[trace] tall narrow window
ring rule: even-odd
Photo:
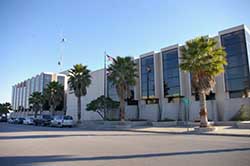
[[[116,88],[112,81],[109,79],[107,79],[107,96],[111,98],[111,99],[115,101],[119,101],[119,99]]]
[[[145,99],[154,98],[155,98],[155,86],[154,69],[154,59],[153,55],[148,56],[143,58],[141,58],[141,97]]]
[[[221,42],[223,47],[225,47],[225,50],[227,54],[227,60],[228,64],[225,68],[225,79],[226,89],[229,93],[230,98],[235,98],[244,96],[246,90],[250,89],[249,69],[248,61],[247,56],[246,42],[245,38],[245,34],[244,30],[240,30],[238,31],[232,32],[221,36]]]
[[[163,71],[163,79],[164,97],[175,96],[179,96],[180,94],[180,86],[179,69],[178,54],[178,50],[176,47],[175,49],[164,51],[162,53]]]
[[[62,85],[64,86],[65,78],[64,76],[57,76],[57,82]]]

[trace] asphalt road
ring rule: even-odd
[[[217,136],[185,135],[158,134],[152,133],[117,131],[85,131],[75,128],[55,128],[31,126],[19,125],[0,123],[0,166],[19,165],[53,165],[58,166],[62,165],[103,166],[156,166],[160,165],[181,166],[179,165],[188,166],[250,166],[250,138],[244,137]]]

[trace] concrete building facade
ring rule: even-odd
[[[182,54],[180,49],[186,45],[176,44],[162,48],[158,52],[153,51],[139,55],[134,61],[137,65],[138,78],[136,78],[136,85],[130,89],[132,96],[126,100],[126,120],[132,120],[137,119],[153,121],[164,120],[187,120],[194,121],[199,119],[199,98],[191,84],[191,74],[180,70],[179,66]],[[250,31],[245,25],[241,25],[221,31],[214,37],[218,42],[219,46],[224,47],[227,54],[227,60],[228,64],[225,68],[225,72],[217,77],[215,86],[207,96],[208,118],[215,121],[222,120],[229,120],[239,111],[240,107],[244,104],[250,105],[250,76],[249,72],[250,66]],[[67,97],[66,104],[67,114],[72,116],[77,120],[77,100],[73,91],[69,89],[65,77],[67,70],[63,74],[47,73],[43,73],[17,84],[12,87],[12,104],[14,109],[17,110],[21,108],[28,109],[29,105],[28,99],[29,95],[35,91],[43,92],[43,90],[50,81],[56,80],[59,82],[64,83]],[[108,79],[104,79],[105,73],[104,68],[90,72],[92,83],[87,89],[87,95],[81,98],[82,102],[82,120],[102,120],[98,113],[86,111],[86,105],[98,97],[104,94],[104,89],[106,89],[106,94],[114,100],[118,101],[118,98],[115,87]],[[109,110],[107,116],[110,119],[118,119],[119,115],[119,110]],[[106,84],[107,88],[104,88],[104,80],[107,80]]]
[[[67,89],[67,78],[64,74],[60,74],[45,72],[43,72],[33,77],[21,82],[16,84],[17,85],[12,86],[12,106],[14,110],[25,111],[29,110],[30,107],[29,102],[29,98],[32,93],[36,91],[39,92],[43,93],[43,90],[48,86],[46,85],[52,81],[57,81],[61,84],[63,85],[65,90]]]
[[[176,44],[161,49],[157,52],[152,51],[141,55],[135,61],[137,64],[139,78],[137,78],[137,84],[132,88],[133,96],[131,100],[136,102],[127,101],[126,110],[126,119],[140,119],[152,121],[172,119],[173,120],[188,120],[193,121],[199,119],[199,99],[191,85],[191,75],[180,70],[179,65],[182,54],[180,48],[185,46]],[[244,24],[236,27],[231,28],[221,31],[214,37],[218,42],[220,46],[224,47],[227,54],[227,58],[228,64],[225,68],[225,72],[217,77],[215,86],[207,97],[208,116],[209,120],[230,120],[239,110],[242,104],[250,105],[249,91],[250,87],[250,76],[249,72],[250,66],[250,33],[248,29]],[[87,112],[85,109],[87,104],[92,100],[104,94],[104,69],[91,72],[92,79],[92,83],[87,90],[87,95],[82,98],[82,120],[101,120],[96,112]],[[76,120],[77,100],[72,91],[67,90],[67,114],[72,115]],[[115,87],[107,81],[107,95],[116,100],[118,99],[116,95]],[[111,116],[116,120],[119,115],[119,111],[111,110]],[[184,99],[189,102],[185,104]]]

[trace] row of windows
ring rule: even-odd
[[[239,58],[239,56],[237,56],[237,55],[242,55],[242,54],[245,55],[245,52],[244,54],[242,53],[237,53],[236,55],[236,56],[234,56],[227,55],[227,59],[228,65],[226,66],[226,70],[227,69],[237,66],[246,65],[247,63],[247,57],[245,56],[241,57],[243,58]]]
[[[12,95],[13,101],[13,107],[14,109],[18,109],[18,106],[21,106],[28,107],[29,103],[28,101],[31,93],[32,94],[35,91],[42,91],[43,87],[47,87],[46,86],[52,79],[52,75],[48,74],[43,74],[26,81],[24,82],[25,86],[21,88],[16,86],[13,88],[13,97]],[[58,76],[58,82],[63,85],[65,80],[64,76]]]
[[[247,52],[245,40],[245,31],[243,30],[239,30],[241,31],[238,31],[227,34],[221,36],[222,46],[225,47],[225,51],[227,52],[227,58],[228,64],[225,68],[225,77],[226,89],[229,93],[230,97],[241,97],[243,92],[246,88],[250,88],[249,71],[249,69],[247,57]]]
[[[222,46],[224,47],[227,54],[227,60],[228,64],[225,68],[225,78],[226,90],[231,93],[237,91],[242,91],[247,88],[250,88],[249,64],[248,63],[247,52],[245,38],[245,33],[244,29],[239,31],[226,34],[221,36]],[[164,97],[173,95],[180,94],[180,83],[179,72],[178,53],[178,49],[171,49],[173,50],[164,51],[162,52],[163,74]],[[141,58],[141,87],[142,97],[148,97],[155,96],[154,57],[153,55]],[[247,33],[247,44],[249,48],[248,52],[250,53],[250,35]],[[215,95],[212,92],[210,96]]]

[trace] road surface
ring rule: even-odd
[[[192,135],[177,135],[136,132],[118,131],[86,131],[75,128],[54,128],[33,126],[19,125],[0,123],[0,166],[25,165],[54,165],[59,166],[64,165],[101,166],[158,166],[162,165],[177,166],[183,165],[184,166],[223,166],[250,166],[250,138],[244,137],[216,136]]]

